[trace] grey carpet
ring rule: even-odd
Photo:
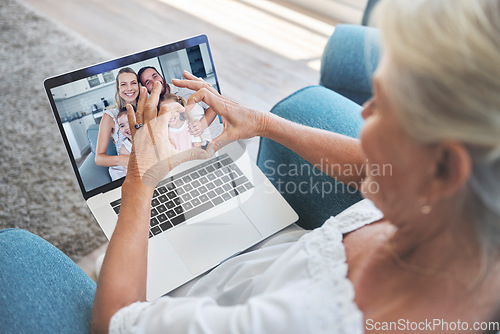
[[[76,35],[65,32],[62,28],[36,13],[18,1],[10,0],[0,0],[0,153],[0,229],[13,227],[25,229],[46,239],[76,261],[102,244],[106,239],[91,214],[82,197],[65,151],[64,146],[44,93],[43,81],[46,77],[72,70],[105,60],[104,53]]]

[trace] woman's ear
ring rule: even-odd
[[[455,194],[466,185],[470,177],[472,170],[472,160],[469,152],[463,144],[455,141],[447,141],[439,144],[436,148],[436,154],[434,175],[433,190],[434,197],[447,197],[452,196]]]

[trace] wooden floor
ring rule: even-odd
[[[111,57],[119,57],[195,35],[206,34],[209,38],[218,76],[223,94],[246,105],[263,110],[269,110],[274,104],[287,95],[304,86],[317,83],[319,78],[318,72],[321,54],[329,36],[333,33],[335,21],[327,23],[267,0],[124,0],[64,0],[21,0],[70,30],[82,36],[104,51]]]
[[[111,59],[200,34],[206,34],[209,38],[222,94],[248,106],[266,111],[283,98],[302,87],[318,84],[320,59],[327,41],[337,23],[285,5],[278,1],[258,0],[105,0],[64,0],[21,0],[72,33],[83,37]],[[79,265],[93,278],[95,258],[104,252],[106,244],[80,261]]]

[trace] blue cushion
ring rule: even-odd
[[[87,191],[102,186],[112,181],[107,167],[97,166],[95,163],[95,153],[99,129],[99,124],[92,124],[87,129],[87,137],[91,148],[91,152],[79,168],[80,175],[85,188]],[[116,148],[111,136],[107,148],[106,154],[111,155],[117,155]]]
[[[109,183],[112,181],[107,167],[97,166],[95,163],[95,155],[92,151],[79,168],[80,175],[85,188],[88,191]]]
[[[321,226],[331,215],[335,215],[361,199],[359,192],[335,180],[320,172],[309,163],[290,150],[275,142],[265,138],[261,138],[257,164],[295,210],[299,216],[298,224],[303,228],[312,229]],[[353,137],[358,137],[363,121],[360,115],[361,107],[355,103],[336,93],[322,86],[310,86],[300,90],[278,103],[270,112],[295,122],[306,125],[331,131]]]
[[[91,151],[91,152],[95,154],[96,148],[99,129],[99,124],[91,124],[87,129],[87,137],[90,145]],[[110,139],[106,153],[108,155],[117,155],[116,147],[111,137],[110,138]]]
[[[370,25],[370,21],[372,12],[379,0],[368,0],[367,4],[366,5],[365,10],[363,14],[362,21],[362,25],[366,26]]]
[[[320,75],[320,84],[339,93],[360,105],[361,105],[372,96],[372,75],[378,65],[380,53],[379,46],[379,36],[378,31],[374,28],[352,25],[340,24],[336,26],[334,34],[330,38],[325,48],[322,58]]]

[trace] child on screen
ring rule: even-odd
[[[171,116],[169,122],[169,133],[171,142],[172,142],[177,150],[185,150],[194,147],[201,147],[201,138],[191,136],[188,132],[188,123],[184,117],[180,113],[174,112]],[[182,105],[182,106],[186,106],[186,101],[181,97],[174,94],[166,94],[160,98],[159,104],[159,108],[166,104],[174,103],[178,103]]]

